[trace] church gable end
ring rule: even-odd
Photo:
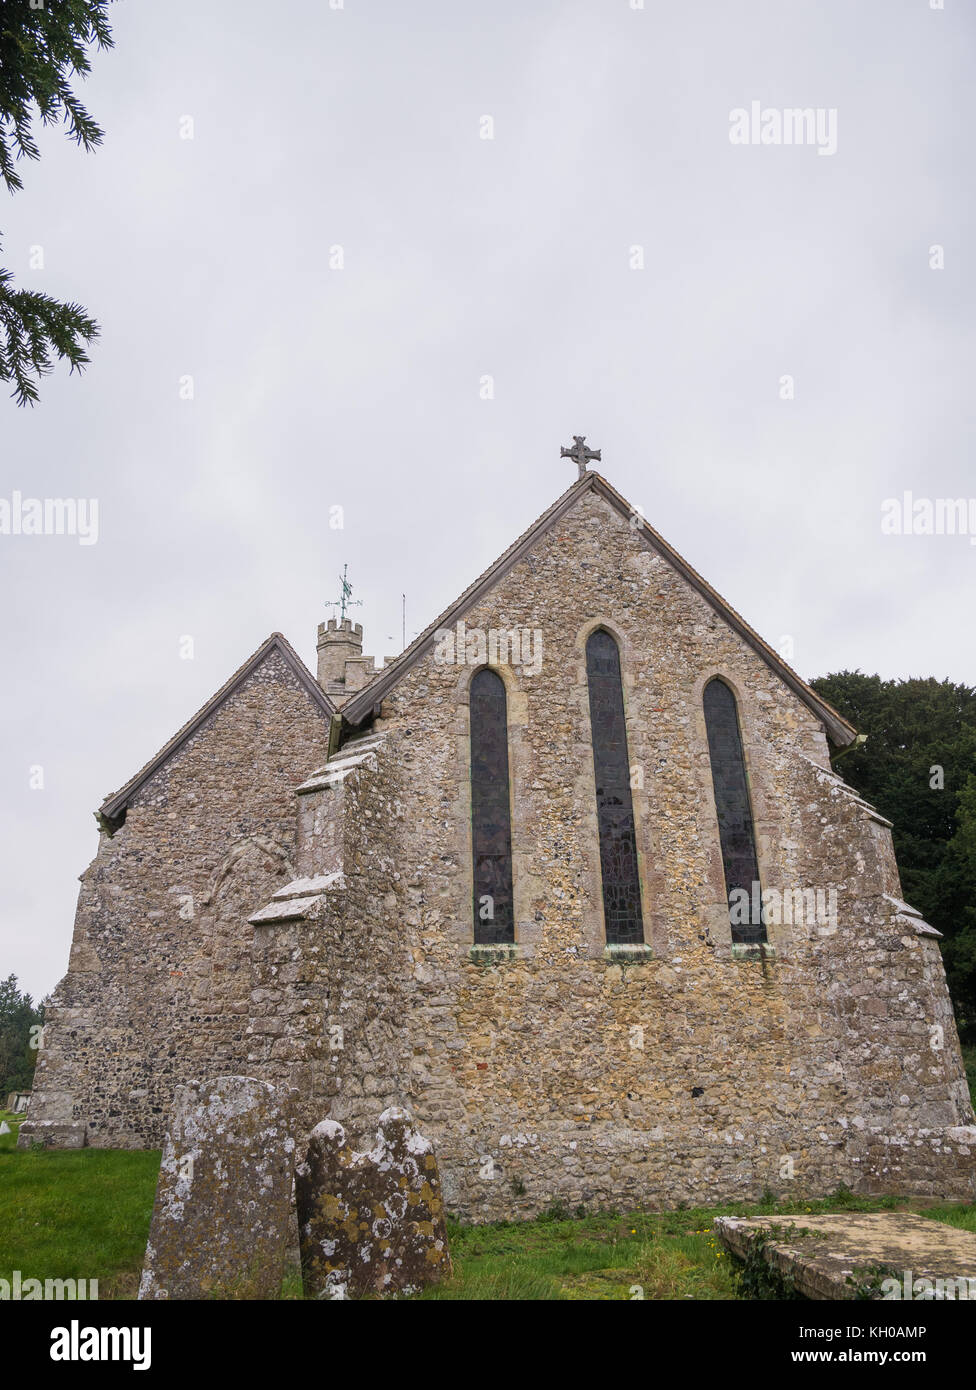
[[[451,628],[514,567],[528,558],[546,537],[590,495],[600,498],[626,523],[641,548],[666,561],[676,574],[767,664],[817,717],[830,741],[837,747],[845,747],[855,738],[856,730],[795,673],[782,659],[668,543],[643,518],[600,474],[583,471],[580,477],[540,518],[394,661],[365,686],[343,709],[344,722],[354,725],[379,712],[382,700],[416,663],[435,650],[442,632]]]
[[[82,877],[69,969],[47,1010],[45,1044],[38,1061],[36,1089],[24,1140],[145,1146],[158,1144],[175,1085],[205,1073],[247,1071],[246,1026],[251,985],[242,921],[292,877],[296,835],[294,789],[313,765],[327,757],[331,706],[283,639],[274,634],[131,783],[104,804],[99,853]]]
[[[425,1060],[404,1082],[406,1102],[440,1144],[446,1193],[455,1210],[489,1220],[539,1210],[556,1192],[567,1204],[718,1199],[790,1189],[777,1165],[784,1154],[807,1191],[885,1183],[879,1136],[927,1129],[940,1134],[970,1122],[955,1039],[923,1077],[891,1056],[910,1058],[914,1021],[897,1000],[909,995],[928,1019],[947,999],[929,946],[892,926],[897,877],[889,829],[830,772],[825,729],[843,724],[730,612],[585,476],[559,512],[443,615],[420,644],[342,709],[347,722],[374,713],[372,729],[404,769],[401,817],[390,840],[390,861],[407,887],[408,908],[386,928],[410,964],[401,974],[404,1054]],[[486,664],[505,688],[513,929],[492,941],[471,911],[478,892],[479,687]],[[599,654],[620,678],[613,700],[590,695]],[[929,1146],[895,1174],[899,1185],[923,1181]],[[973,1171],[940,1169],[946,1190],[972,1191]],[[707,716],[717,691],[725,693],[725,721],[714,724],[714,765]],[[747,892],[743,922],[731,921],[729,888]],[[606,741],[619,755],[606,776],[600,748]],[[635,860],[638,895],[619,889]],[[531,1148],[513,1150],[514,1134],[532,1135]],[[601,814],[614,852],[602,856]],[[765,921],[764,895],[780,906]]]
[[[842,1183],[857,1191],[976,1193],[976,1134],[937,943],[903,899],[888,824],[830,770],[827,741],[845,745],[855,734],[598,475],[587,472],[396,661],[358,690],[358,659],[338,651],[360,635],[352,625],[324,629],[323,678],[342,689],[341,719],[276,638],[102,812],[119,825],[83,878],[70,968],[55,1000],[25,1135],[59,1143],[156,1144],[179,1081],[235,1071],[299,1089],[301,1124],[310,1128],[327,1112],[360,1144],[385,1106],[404,1105],[437,1146],[446,1203],[459,1215],[484,1220],[531,1216],[553,1202],[606,1208],[824,1195]]]
[[[212,725],[226,704],[251,683],[289,687],[296,691],[304,691],[308,702],[328,721],[335,715],[336,707],[314,679],[288,642],[280,633],[273,633],[209,700],[138,773],[117,792],[108,797],[96,813],[101,828],[112,832],[117,828],[127,808],[186,746],[204,729]]]

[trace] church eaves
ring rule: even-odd
[[[261,665],[273,651],[277,651],[326,719],[331,720],[337,711],[334,704],[321,688],[301,659],[281,633],[275,632],[270,635],[248,659],[212,697],[163,747],[145,766],[118,791],[107,798],[95,814],[100,825],[112,831],[118,828],[122,814],[133,796],[203,725],[244,683]]]
[[[627,521],[639,513],[598,473],[588,470],[569,488],[512,545],[406,648],[403,653],[342,707],[343,723],[356,726],[378,711],[383,699],[409,670],[433,649],[437,630],[453,626],[504,575],[529,552],[589,489],[608,502]],[[757,634],[733,608],[643,519],[636,533],[652,551],[661,555],[818,718],[836,748],[847,747],[856,737],[856,729],[825,701]]]

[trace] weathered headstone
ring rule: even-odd
[[[279,1295],[286,1253],[294,1169],[294,1144],[289,1125],[291,1098],[297,1094],[250,1077],[228,1076],[181,1086],[176,1093],[173,1116],[165,1141],[139,1295],[139,1299],[275,1298]]]
[[[9,1134],[11,1131],[9,1126],[5,1120],[0,1123],[0,1135]]]
[[[717,1217],[712,1225],[726,1248],[741,1260],[758,1253],[773,1273],[790,1281],[797,1292],[812,1300],[866,1299],[909,1300],[976,1299],[976,1234],[909,1212],[862,1213],[846,1212],[842,1214],[808,1215],[789,1217]]]
[[[342,1125],[325,1119],[312,1131],[307,1157],[296,1171],[296,1192],[305,1296],[329,1299],[410,1293],[450,1275],[451,1266],[437,1164],[431,1142],[418,1133],[406,1111],[394,1107],[381,1113],[374,1149],[356,1154],[347,1144]]]

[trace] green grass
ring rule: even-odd
[[[13,1270],[20,1270],[23,1278],[99,1279],[99,1298],[135,1297],[147,1239],[160,1157],[159,1152],[91,1149],[15,1151],[16,1133],[0,1136],[0,1277],[9,1279]],[[14,1116],[2,1113],[13,1131],[17,1127]]]
[[[962,1054],[970,1093],[975,1110],[976,1108],[976,1046],[962,1048]]]
[[[449,1233],[455,1274],[450,1280],[419,1295],[424,1300],[611,1300],[689,1298],[709,1300],[735,1298],[734,1269],[710,1230],[710,1215],[697,1210],[663,1215],[606,1215],[483,1226],[463,1226],[452,1222]]]
[[[719,1215],[802,1215],[844,1211],[916,1210],[926,1217],[976,1231],[976,1205],[944,1204],[937,1206],[896,1198],[862,1199],[842,1190],[825,1200],[734,1205],[660,1213],[610,1214],[484,1226],[450,1225],[450,1238],[454,1271],[452,1279],[417,1296],[425,1300],[527,1300],[736,1299],[738,1271],[712,1232],[712,1220]]]
[[[743,1204],[656,1213],[570,1215],[557,1208],[532,1221],[474,1226],[449,1222],[454,1274],[450,1280],[417,1296],[421,1299],[507,1301],[671,1299],[720,1300],[737,1298],[737,1269],[711,1230],[715,1216],[774,1214],[786,1217],[842,1211],[914,1210],[927,1217],[976,1232],[976,1205],[934,1204],[898,1198],[862,1199],[842,1190],[825,1200]],[[15,1151],[17,1118],[1,1112],[14,1132],[0,1137],[0,1277],[9,1278],[14,1268],[25,1278],[98,1278],[100,1298],[132,1298],[137,1291],[158,1172],[159,1152],[90,1149]],[[283,1298],[302,1298],[298,1271],[289,1270],[282,1289]]]
[[[15,1149],[20,1124],[24,1117],[5,1110],[0,1110],[0,1122],[5,1121],[10,1128],[11,1132],[0,1136],[0,1153]]]

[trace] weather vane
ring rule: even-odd
[[[587,469],[586,464],[592,460],[601,461],[601,450],[593,450],[586,447],[585,442],[585,436],[574,436],[574,448],[561,447],[561,457],[572,458],[578,465],[578,478],[582,478]]]
[[[344,565],[343,575],[339,576],[341,599],[334,601],[327,601],[325,607],[337,607],[340,611],[340,622],[345,620],[347,607],[362,606],[362,600],[351,600],[353,588],[347,578],[348,565]]]

